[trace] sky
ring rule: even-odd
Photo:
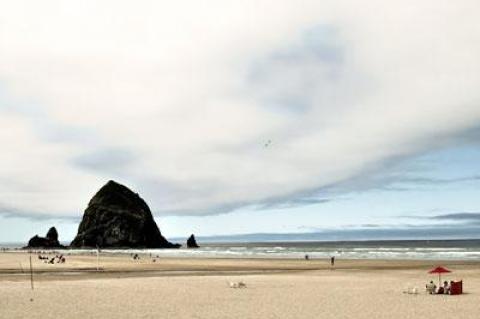
[[[88,1],[21,0],[0,2],[0,242],[26,241],[35,234],[43,234],[55,224],[63,241],[72,240],[90,197],[109,180],[115,180],[138,192],[148,203],[164,235],[171,237],[256,233],[339,232],[359,231],[425,230],[425,237],[480,237],[480,147],[480,33],[478,1],[315,1],[271,0],[211,1]]]

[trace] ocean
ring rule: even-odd
[[[295,259],[304,258],[307,254],[311,259],[320,258],[329,258],[333,256],[337,258],[352,259],[398,259],[421,260],[480,260],[480,240],[397,240],[375,241],[332,241],[286,242],[212,243],[200,244],[202,248],[194,249],[181,248],[176,249],[102,249],[102,254],[131,254],[136,253],[162,257],[197,258],[288,258]],[[64,253],[95,253],[94,249],[73,249],[64,251]],[[22,246],[18,244],[0,244],[0,247],[9,248],[11,252]]]

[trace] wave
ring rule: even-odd
[[[208,244],[196,249],[102,249],[102,254],[128,254],[132,255],[136,253],[153,257],[202,258],[289,258],[293,259],[304,258],[306,254],[311,258],[329,258],[333,256],[348,259],[399,259],[422,260],[478,260],[480,256],[480,241],[463,242],[459,241],[425,242],[412,241],[394,242],[342,242],[294,243],[290,242],[280,243],[234,243]],[[57,251],[66,254],[96,254],[96,249],[69,249]],[[7,251],[19,251],[11,248]]]

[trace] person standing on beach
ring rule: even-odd
[[[330,260],[331,262],[331,266],[333,267],[335,263],[335,258],[333,255]]]

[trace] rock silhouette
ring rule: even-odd
[[[46,238],[54,242],[59,243],[58,240],[58,233],[55,227],[51,227],[47,233],[46,236]]]
[[[115,248],[177,248],[182,245],[169,243],[162,235],[155,221],[147,204],[140,196],[124,186],[114,181],[110,181],[98,191],[90,201],[78,229],[78,234],[72,242],[70,247],[97,247],[104,248],[108,247]]]
[[[192,234],[187,240],[187,248],[199,248],[199,246],[196,241],[194,234]]]
[[[36,235],[29,240],[27,248],[60,248],[65,247],[59,243],[58,238],[58,233],[55,227],[51,227],[47,233],[46,237],[40,237]]]

